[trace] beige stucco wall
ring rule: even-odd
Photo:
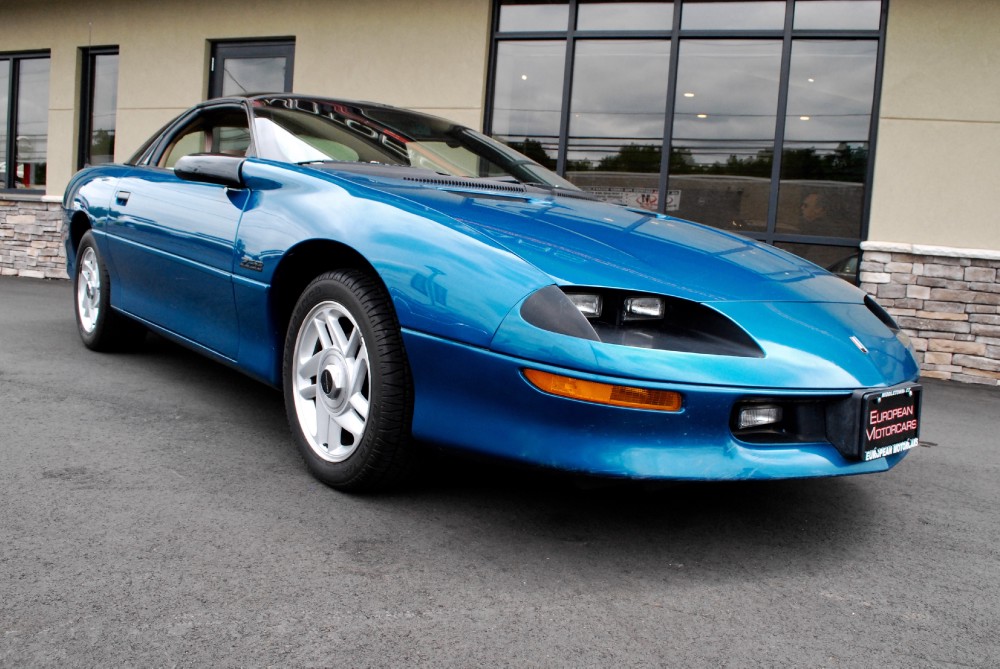
[[[975,249],[1000,249],[1000,39],[996,36],[1000,21],[1000,3],[995,0],[891,0],[890,6],[869,239],[878,242],[896,242]]]
[[[208,82],[209,40],[295,36],[294,91],[385,102],[435,113],[474,127],[481,127],[489,34],[490,0],[370,0],[280,1],[258,0],[162,0],[138,3],[133,0],[106,0],[99,2],[52,0],[18,3],[0,1],[0,51],[51,50],[48,194],[59,195],[75,168],[80,47],[118,45],[120,57],[116,159],[125,159],[157,128],[184,109],[206,97]]]

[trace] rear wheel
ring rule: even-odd
[[[75,265],[74,284],[74,301],[77,325],[82,341],[88,348],[98,351],[110,351],[133,347],[142,339],[145,331],[142,326],[112,309],[110,305],[110,284],[109,275],[92,233],[88,230],[80,241]]]
[[[289,422],[306,464],[317,479],[344,491],[364,491],[385,487],[399,480],[407,469],[411,458],[409,435],[412,406],[412,386],[400,329],[389,297],[379,282],[359,270],[344,270],[321,275],[306,288],[293,311],[286,339],[283,366],[284,395]]]

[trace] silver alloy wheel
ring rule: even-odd
[[[329,462],[342,462],[352,455],[360,443],[366,427],[371,397],[370,366],[367,348],[357,321],[345,307],[334,301],[325,301],[316,305],[305,318],[297,333],[293,360],[294,370],[293,388],[295,411],[302,433],[317,456]]]
[[[96,253],[92,247],[88,246],[79,261],[77,288],[77,307],[79,323],[82,330],[88,334],[93,333],[97,325],[100,314],[101,286],[101,275]]]

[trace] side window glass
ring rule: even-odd
[[[251,139],[246,113],[241,109],[226,109],[206,112],[176,133],[157,163],[160,167],[173,168],[181,157],[197,153],[219,153],[244,157],[250,149]]]
[[[176,138],[162,158],[160,165],[171,169],[175,166],[178,159],[184,156],[196,153],[208,152],[209,145],[206,139],[206,133],[199,129],[188,132],[182,134]]]

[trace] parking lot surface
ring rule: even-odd
[[[378,496],[346,496],[313,481],[300,461],[288,432],[280,393],[154,336],[136,353],[108,355],[86,351],[75,332],[69,283],[2,278],[0,293],[0,666],[208,666],[353,667],[467,666],[1000,667],[1000,389],[927,381],[921,446],[889,473],[851,478],[738,484],[614,484],[430,452],[421,476],[400,491]]]

